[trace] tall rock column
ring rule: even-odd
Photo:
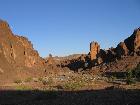
[[[92,62],[94,60],[97,59],[97,54],[98,54],[100,50],[100,46],[96,41],[95,43],[94,41],[90,43],[90,56]]]

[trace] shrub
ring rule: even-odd
[[[31,82],[32,80],[32,78],[30,77],[26,79],[25,78],[25,82]]]
[[[138,66],[133,70],[133,76],[136,78],[140,78],[140,64],[136,65]]]
[[[63,85],[63,88],[67,90],[74,90],[82,88],[84,85],[84,83],[82,82],[67,82],[67,83]]]
[[[132,79],[127,78],[126,80],[126,84],[129,85],[134,84],[136,82]]]
[[[47,81],[46,80],[42,80],[43,85],[47,85]]]
[[[128,70],[126,74],[126,84],[130,85],[136,82],[134,80],[133,77],[133,70]]]
[[[22,83],[22,80],[18,79],[14,80],[14,84],[15,83],[19,84]]]
[[[48,78],[47,82],[49,86],[50,85],[53,84],[53,79],[52,78]]]
[[[42,81],[43,85],[51,85],[53,83],[53,79],[51,78],[42,78]]]
[[[116,77],[114,76],[112,76],[108,78],[108,82],[114,82],[112,81],[116,80]]]
[[[38,80],[41,81],[44,79],[41,77],[39,77]]]

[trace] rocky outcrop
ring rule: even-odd
[[[129,52],[129,51],[124,42],[120,42],[116,48],[116,52],[118,57],[125,56],[127,56]]]
[[[95,63],[91,63],[93,67],[94,66],[96,65],[94,64],[98,65],[103,63],[107,63],[115,61],[118,59],[122,58],[120,57],[129,56],[140,55],[140,28],[139,28],[135,30],[134,30],[133,34],[122,42],[119,43],[116,48],[109,48],[108,50],[104,50],[100,49],[100,45],[96,42],[91,42],[90,45],[90,56],[91,62],[95,61],[93,62]]]
[[[59,67],[66,68],[64,67],[71,69],[69,70],[77,71],[81,71],[87,68],[88,64],[90,60],[90,55],[86,54],[75,54],[73,55],[67,56],[62,58],[60,57],[57,58],[57,61],[55,58],[55,62],[58,67]]]
[[[98,54],[100,50],[100,46],[96,41],[95,43],[94,41],[90,43],[90,54],[91,58],[90,56],[91,60],[91,61],[96,59]]]
[[[40,66],[44,64],[44,60],[41,58],[36,50],[34,50],[33,46],[29,40],[28,42],[28,39],[26,37],[14,35],[11,30],[7,22],[2,20],[0,20],[0,56],[1,54],[3,58],[4,57],[7,62],[13,66],[17,67],[22,66],[31,67],[36,66]]]
[[[79,55],[75,57],[66,57],[65,59],[56,58],[59,60],[55,60],[58,62],[56,62],[58,66],[64,68],[66,67],[70,69],[71,70],[77,71],[88,70],[88,69],[94,71],[94,70],[97,71],[103,72],[108,70],[111,71],[125,71],[125,70],[134,68],[139,62],[140,58],[139,54],[140,56],[140,43],[139,45],[140,39],[140,28],[139,28],[134,31],[134,32],[130,37],[124,40],[124,42],[120,42],[117,46],[118,47],[114,48],[112,47],[106,50],[100,49],[100,45],[96,42],[94,42],[94,41],[90,43],[90,50],[89,54],[84,54],[86,55],[81,54],[79,57]],[[137,56],[134,56],[135,55]]]
[[[101,49],[99,54],[99,58],[103,59],[102,60],[102,64],[104,61],[105,63],[110,62],[113,60],[114,60],[114,59],[116,55],[115,50],[112,46],[112,48],[110,48],[107,50],[103,50]]]
[[[55,61],[51,54],[49,54],[49,57],[45,60],[47,61],[47,65],[51,65],[55,63]]]
[[[124,40],[124,42],[126,45],[129,51],[129,54],[132,54],[137,53],[135,54],[140,55],[140,28],[137,29],[136,28],[131,36]]]

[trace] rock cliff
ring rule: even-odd
[[[44,60],[41,58],[36,50],[34,50],[33,46],[29,40],[28,42],[28,39],[26,37],[14,35],[11,30],[7,22],[2,20],[0,20],[0,59],[4,59],[5,63],[7,62],[8,63],[7,65],[9,64],[15,67],[23,66],[28,67],[30,67],[39,66],[44,64]]]

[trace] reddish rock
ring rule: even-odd
[[[31,67],[39,65],[43,65],[44,60],[41,58],[40,57],[37,51],[35,50],[34,50],[33,46],[29,40],[28,42],[28,39],[22,36],[18,36],[13,34],[7,22],[0,20],[0,52],[8,63],[12,65],[13,66],[17,67],[18,66],[22,66]]]
[[[140,29],[139,27],[136,31],[135,36],[134,45],[134,49],[135,51],[140,50]]]
[[[103,59],[100,57],[99,56],[96,60],[96,64],[98,65],[102,63],[103,63]]]
[[[120,42],[116,48],[116,52],[118,57],[125,56],[127,56],[129,51],[126,46],[124,42]]]
[[[111,47],[113,48],[110,48],[107,50],[100,49],[100,51],[98,55],[98,58],[101,58],[97,61],[100,61],[100,63],[104,63],[113,61],[115,59],[116,55],[115,48]]]
[[[50,53],[49,56],[47,59],[47,64],[50,65],[54,64],[55,62],[55,61]]]
[[[130,53],[131,55],[131,53],[135,53],[139,54],[140,52],[140,28],[139,28],[135,30],[134,30],[133,34],[131,36],[124,40],[124,42],[126,45]]]
[[[99,54],[100,49],[100,45],[96,42],[91,42],[90,45],[90,55],[91,61],[95,60],[97,57],[98,52]]]
[[[82,54],[79,58],[80,61],[85,62],[86,60],[86,55]]]

